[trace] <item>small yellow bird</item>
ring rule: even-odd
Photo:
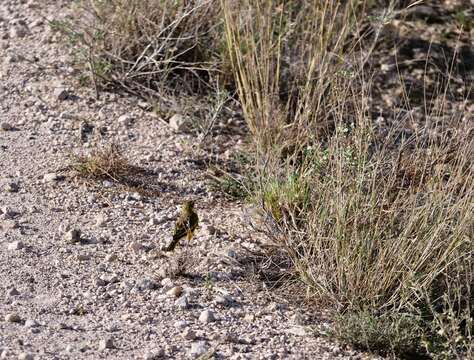
[[[197,214],[194,210],[194,201],[185,201],[181,208],[180,214],[179,214],[175,224],[175,227],[172,241],[166,249],[166,251],[173,251],[180,239],[186,236],[188,242],[190,241],[196,228],[197,228],[199,219]]]

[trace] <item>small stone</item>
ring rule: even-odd
[[[110,254],[106,256],[105,261],[108,262],[113,262],[117,260],[118,260],[118,256],[117,255],[113,253],[114,254]]]
[[[112,182],[109,180],[104,180],[103,182],[102,180],[102,185],[106,188],[111,188],[113,186],[113,182]]]
[[[254,345],[256,342],[255,336],[253,335],[248,335],[244,337],[239,339],[239,343],[245,344],[248,345]]]
[[[201,356],[205,354],[208,350],[208,347],[206,342],[204,341],[199,341],[192,344],[191,347],[189,355],[192,357],[196,358]]]
[[[295,326],[293,327],[288,329],[287,332],[287,333],[292,334],[298,336],[306,336],[307,334],[307,332],[304,327],[300,326]]]
[[[55,173],[48,173],[43,176],[44,183],[45,182],[52,182],[64,180],[65,177],[62,175]]]
[[[244,317],[244,321],[251,323],[253,323],[254,322],[256,317],[255,316],[254,314],[246,314]]]
[[[284,304],[272,302],[268,307],[268,311],[271,313],[273,313],[279,311],[283,311],[287,309],[287,306]]]
[[[183,292],[183,288],[182,287],[178,285],[179,286],[174,286],[174,287],[167,291],[167,295],[176,297],[176,298],[180,297]]]
[[[179,320],[175,322],[174,325],[178,330],[182,330],[186,328],[188,326],[188,322],[184,320]]]
[[[72,229],[68,231],[67,231],[64,236],[65,241],[69,243],[76,243],[81,241],[81,230],[79,229]]]
[[[39,325],[39,324],[36,320],[32,319],[27,319],[25,322],[24,326],[29,328],[38,327]]]
[[[202,311],[199,317],[199,321],[203,323],[208,323],[216,321],[216,319],[214,313],[210,310],[206,310]]]
[[[95,221],[95,225],[98,227],[104,227],[106,225],[107,221],[104,215],[102,214],[100,214],[96,216]]]
[[[109,275],[108,274],[104,274],[100,276],[100,279],[106,282],[107,284],[112,283],[112,284],[115,283],[119,282],[119,279],[117,275],[113,274]]]
[[[305,320],[304,316],[300,313],[298,312],[299,313],[295,313],[290,319],[290,320],[293,324],[298,325],[300,326],[305,325]]]
[[[139,100],[137,104],[138,107],[147,111],[151,110],[152,106],[147,102],[143,100]]]
[[[155,349],[151,351],[148,351],[144,354],[143,359],[144,360],[154,360],[165,357],[165,353],[164,349],[160,348],[159,349]]]
[[[19,250],[24,248],[24,246],[23,242],[19,241],[15,241],[13,242],[8,244],[8,250],[12,251]]]
[[[175,301],[175,305],[179,308],[185,310],[189,308],[189,303],[187,297],[188,296],[182,296]]]
[[[113,341],[112,338],[108,338],[100,340],[98,348],[99,351],[103,351],[106,349],[110,349],[114,347]]]
[[[14,288],[9,289],[7,293],[9,297],[10,296],[18,296],[20,294],[18,290],[17,289],[13,287]]]
[[[197,337],[196,332],[191,329],[188,328],[184,330],[181,335],[186,340],[195,340]]]
[[[141,201],[143,198],[139,193],[135,192],[127,195],[126,200],[129,201]]]
[[[9,355],[9,353],[7,349],[1,349],[0,347],[1,352],[0,350],[0,359],[7,359]]]
[[[233,333],[225,330],[214,334],[213,335],[211,338],[212,340],[217,341],[223,343],[237,343],[239,342],[239,338]]]
[[[5,186],[5,191],[13,193],[18,192],[19,188],[18,184],[14,182],[10,182],[12,183],[7,183]]]
[[[72,330],[72,327],[69,325],[65,323],[61,322],[58,324],[58,328],[61,330]]]
[[[156,160],[155,156],[152,154],[150,154],[145,157],[145,161],[150,162],[152,162]]]
[[[232,249],[228,249],[226,252],[226,256],[230,258],[235,259],[237,258],[237,253]]]
[[[4,220],[1,227],[8,230],[18,229],[19,228],[19,224],[14,220]]]
[[[154,280],[150,278],[144,278],[138,282],[137,287],[141,290],[154,290],[158,288],[158,283]]]
[[[107,285],[107,281],[103,280],[105,279],[100,278],[96,278],[94,281],[94,285],[97,287],[101,287]]]
[[[169,120],[169,125],[173,130],[177,132],[182,131],[186,129],[188,124],[184,116],[180,114],[174,114]]]
[[[58,87],[53,90],[53,95],[57,100],[62,101],[63,101],[67,99],[69,95],[67,89],[63,87]]]
[[[5,319],[6,322],[17,323],[21,322],[21,318],[18,314],[14,313],[10,313],[6,315],[4,319]]]
[[[91,349],[91,348],[89,344],[84,342],[85,343],[79,344],[78,349],[79,352],[83,352],[82,353],[87,351]]]
[[[33,354],[25,352],[26,353],[20,353],[18,356],[18,360],[34,360],[34,358]]]
[[[164,278],[160,281],[162,287],[166,288],[170,289],[169,288],[173,287],[173,282],[171,278],[167,277],[165,278]]]
[[[79,127],[79,136],[82,142],[87,142],[89,137],[93,132],[95,127],[86,121],[82,121]]]
[[[3,206],[5,207],[0,208],[0,213],[4,219],[11,219],[18,215],[19,213],[18,211],[14,210],[7,206]]]
[[[341,353],[341,349],[340,347],[336,345],[336,346],[333,347],[331,351],[332,351],[332,354],[336,356],[340,354]]]
[[[123,114],[125,115],[122,115],[118,118],[118,122],[122,124],[127,127],[133,125],[134,119],[133,117],[127,114]]]
[[[129,249],[134,252],[137,253],[145,249],[144,248],[144,247],[141,243],[134,241],[129,244]]]
[[[10,28],[9,34],[11,38],[22,38],[26,36],[28,32],[28,29],[23,25],[19,24]]]
[[[0,125],[1,130],[6,131],[10,131],[14,129],[14,127],[10,124],[6,122],[2,122]]]
[[[149,225],[151,226],[155,226],[161,224],[160,219],[159,219],[155,217],[151,217],[148,222]]]
[[[234,301],[231,296],[225,295],[217,295],[215,298],[215,303],[222,306],[227,306],[231,305]]]
[[[87,261],[91,259],[91,255],[87,253],[82,253],[84,254],[78,254],[77,256],[77,260],[80,261]]]

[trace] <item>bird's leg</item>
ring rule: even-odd
[[[187,230],[186,233],[186,249],[188,248],[192,234],[190,230]]]

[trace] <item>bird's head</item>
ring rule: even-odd
[[[184,211],[189,211],[193,209],[194,207],[194,201],[190,200],[188,200],[183,203],[182,207]]]

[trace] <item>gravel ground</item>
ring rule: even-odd
[[[371,357],[331,342],[319,335],[329,324],[323,320],[314,321],[301,314],[302,305],[266,289],[262,282],[253,278],[244,264],[248,249],[257,246],[245,222],[241,204],[224,200],[206,186],[206,160],[210,155],[196,146],[194,137],[180,132],[143,109],[145,105],[136,98],[105,93],[98,101],[93,91],[77,86],[69,55],[50,28],[48,20],[59,19],[67,14],[70,1],[32,1],[2,0],[0,4],[0,286],[0,359],[149,359],[161,358],[272,359],[358,359]],[[142,191],[122,187],[111,181],[85,182],[67,170],[74,156],[87,154],[99,143],[118,143],[130,161],[143,170],[136,174]],[[195,198],[202,222],[192,243],[169,255],[163,254],[159,249],[168,242],[177,206],[185,198]],[[232,149],[229,144],[239,144],[238,135],[230,135],[215,142],[225,158]]]

